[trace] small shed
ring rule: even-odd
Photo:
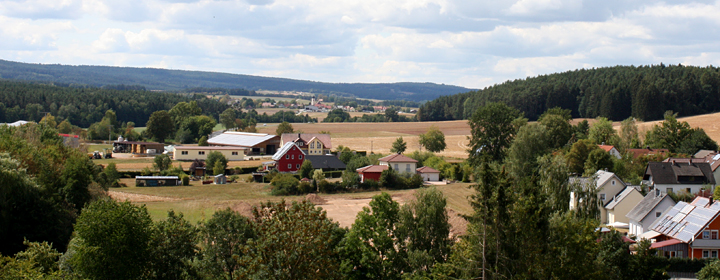
[[[213,183],[216,184],[226,184],[227,182],[227,178],[224,174],[220,174],[213,177]]]
[[[146,187],[167,186],[176,186],[181,185],[182,182],[178,176],[136,176],[136,186],[141,187]]]
[[[380,181],[380,179],[382,172],[389,169],[390,168],[386,165],[370,165],[357,169],[356,171],[360,177],[361,182],[363,182],[363,183],[367,180],[371,180]]]
[[[423,179],[423,181],[431,181],[435,182],[440,181],[440,171],[434,169],[430,167],[424,166],[425,167],[417,168],[416,170],[417,174],[421,175]]]

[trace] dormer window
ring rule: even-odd
[[[297,142],[297,145],[302,146],[304,145],[304,142]]]

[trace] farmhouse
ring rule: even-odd
[[[357,169],[356,171],[360,177],[361,184],[368,180],[380,181],[381,173],[384,171],[389,169],[390,168],[386,165],[370,165]]]
[[[207,144],[214,146],[226,146],[246,148],[245,153],[248,155],[263,155],[274,154],[280,145],[280,137],[276,135],[258,133],[254,133],[230,131],[226,131],[209,139]]]
[[[658,218],[651,226],[652,230],[659,233],[658,242],[653,243],[650,247],[661,251],[664,256],[671,257],[712,258],[718,258],[718,250],[720,250],[720,241],[718,232],[720,231],[720,220],[716,218],[720,215],[720,203],[704,197],[696,197],[691,203],[679,202],[673,207],[669,209]]]
[[[716,183],[712,173],[710,164],[706,163],[697,163],[687,162],[683,163],[675,161],[670,162],[649,162],[643,178],[643,183],[653,188],[667,193],[681,191],[686,191],[692,194],[699,192],[705,186],[714,187]]]
[[[396,172],[401,173],[415,173],[416,171],[417,160],[408,157],[401,154],[394,154],[378,159],[380,165],[391,166]]]
[[[114,141],[113,144],[113,152],[119,153],[123,153],[142,154],[151,155],[162,154],[164,151],[164,143],[145,142],[125,141]]]
[[[661,216],[662,212],[669,208],[673,207],[676,203],[668,194],[655,190],[657,191],[649,192],[626,216],[629,221],[629,234],[638,236],[648,231],[651,225],[657,218]]]
[[[704,156],[698,158],[697,156],[700,152],[693,158],[666,158],[663,162],[690,163],[690,162],[695,163],[709,163],[716,183],[720,182],[720,166],[720,154],[713,151],[709,152],[704,153],[703,152]]]
[[[291,133],[284,133],[281,137],[281,147],[288,143],[293,142],[308,155],[320,155],[329,154],[332,148],[331,137],[327,134],[313,134]]]
[[[272,158],[277,170],[281,172],[297,172],[304,160],[305,153],[294,143],[288,143],[275,153]]]
[[[420,175],[423,179],[423,181],[431,181],[435,182],[440,181],[440,171],[439,171],[427,166],[419,168],[416,169],[416,173]]]
[[[202,160],[206,160],[209,153],[215,151],[220,152],[227,160],[232,161],[240,161],[244,160],[244,156],[246,148],[239,147],[235,147],[205,146],[175,146],[175,151],[173,155],[173,160],[188,161],[198,159]]]

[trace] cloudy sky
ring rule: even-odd
[[[720,1],[556,0],[370,0],[354,1],[332,0],[247,0],[241,1],[187,0],[1,0],[0,5],[0,59],[34,63],[147,67],[225,72],[331,82],[433,82],[480,88],[508,80],[575,69],[619,65],[671,64],[698,65],[720,65]]]

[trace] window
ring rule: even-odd
[[[711,230],[711,239],[718,239],[718,230]]]
[[[232,152],[232,155],[238,155],[238,152]]]
[[[406,164],[406,172],[408,172],[409,174],[410,170],[410,164]]]
[[[606,195],[603,193],[604,194],[600,194],[600,198],[603,202],[606,198]]]
[[[397,172],[398,168],[398,164],[395,164],[394,167],[394,168]]]
[[[703,250],[702,253],[702,258],[709,258],[709,250]]]
[[[615,185],[616,183],[615,179],[614,181],[613,179],[611,182],[612,185]]]
[[[686,188],[686,190],[688,193],[692,193],[692,192],[691,188]]]
[[[198,155],[205,155],[205,151],[200,151],[199,150]]]
[[[314,145],[315,143],[314,142],[310,144],[310,148],[314,148],[315,146]]]
[[[301,154],[300,156],[299,154],[298,159],[302,160],[303,156]]]
[[[292,169],[292,164],[288,164],[288,169]]]
[[[660,217],[661,213],[662,212],[656,212],[656,217]]]
[[[666,191],[666,193],[673,193],[673,188],[667,188]]]
[[[296,169],[299,169],[300,168],[300,164],[296,164]]]
[[[659,196],[660,194],[660,190],[658,189],[654,190],[656,191],[656,196]]]
[[[711,253],[711,257],[714,258],[718,258],[718,251],[716,250],[712,250]]]
[[[682,252],[684,251],[676,251],[676,257],[679,258],[683,258],[684,253]]]
[[[710,231],[708,230],[704,230],[702,234],[702,239],[710,239]]]
[[[291,155],[291,159],[294,159],[295,158],[294,155]]]
[[[181,151],[181,154],[184,155],[188,155],[188,151]]]
[[[289,159],[289,155],[286,154],[285,158],[288,159]]]

